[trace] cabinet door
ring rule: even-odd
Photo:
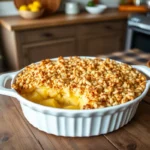
[[[81,55],[93,55],[106,54],[111,53],[115,51],[120,51],[124,49],[125,30],[126,25],[125,21],[109,21],[105,22],[95,23],[90,23],[86,25],[80,25],[79,28],[79,33],[77,33],[81,36],[79,38],[78,36],[79,48],[78,54]]]
[[[79,53],[79,55],[86,55],[93,56],[102,54],[106,54],[121,50],[123,50],[123,44],[124,46],[123,38],[121,34],[113,34],[115,35],[107,36],[88,36],[80,38]]]
[[[76,55],[76,40],[73,38],[65,38],[67,39],[63,39],[57,40],[49,41],[31,44],[27,44],[23,46],[23,66],[25,66],[34,62],[35,62],[48,58],[53,58],[61,56],[71,56]]]

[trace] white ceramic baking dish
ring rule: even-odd
[[[125,125],[132,119],[136,112],[138,106],[140,102],[144,97],[147,93],[150,87],[150,80],[147,81],[145,90],[143,92],[140,96],[133,100],[120,105],[98,109],[86,110],[72,110],[53,108],[34,103],[24,98],[20,95],[13,89],[9,89],[5,88],[5,83],[9,80],[7,79],[12,79],[11,85],[13,82],[14,84],[15,79],[19,72],[23,71],[21,69],[20,71],[11,73],[4,74],[0,76],[0,94],[1,94],[14,97],[18,99],[20,103],[23,113],[25,117],[32,125],[40,130],[50,134],[53,134],[58,136],[79,137],[85,137],[94,136],[102,134],[105,134],[113,131],[116,130]],[[150,77],[150,68],[149,68],[145,66],[135,66],[137,65],[133,66],[133,67]]]

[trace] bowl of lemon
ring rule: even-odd
[[[27,19],[36,19],[42,16],[42,15],[44,11],[44,7],[43,9],[42,5],[40,1],[33,1],[33,2],[26,5],[25,4],[20,6],[19,9],[19,13],[22,18]]]

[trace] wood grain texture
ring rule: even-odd
[[[22,17],[17,16],[5,17],[0,19],[1,21],[2,26],[9,30],[20,30],[31,29],[49,27],[59,26],[68,25],[79,24],[86,23],[90,23],[106,21],[114,20],[126,20],[129,14],[130,13],[124,12],[120,12],[117,10],[112,10],[108,9],[108,10],[101,14],[97,15],[93,15],[86,13],[88,12],[83,12],[77,15],[72,16],[68,15],[66,15],[63,13],[58,13],[51,15],[47,15],[49,16],[41,18],[34,20],[27,20],[20,18]]]
[[[148,94],[145,96],[144,101],[150,104],[150,90],[149,90]]]
[[[138,110],[135,116],[128,125],[127,125],[122,128],[121,129],[109,134],[105,135],[106,138],[110,141],[119,149],[124,150],[128,149],[135,150],[135,149],[138,150],[144,149],[142,150],[148,150],[150,149],[150,145],[149,141],[150,137],[150,110],[150,105],[149,105],[144,102],[143,102],[139,104]]]
[[[139,107],[138,111],[135,116],[133,120],[131,125],[126,127],[125,129],[129,132],[127,133],[129,133],[133,135],[143,143],[146,145],[149,143],[150,135],[150,116],[149,118],[150,114],[150,105],[148,105],[148,104],[144,102],[140,104]],[[150,145],[149,148],[150,150]]]
[[[0,149],[3,150],[25,150],[42,150],[41,146],[40,145],[34,137],[22,118],[19,114],[18,111],[13,103],[9,97],[4,96],[0,95]]]

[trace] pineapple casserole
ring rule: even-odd
[[[12,87],[21,95],[27,99],[36,103],[47,106],[59,108],[70,109],[91,109],[107,107],[121,104],[132,100],[141,95],[145,88],[146,84],[146,77],[141,73],[129,65],[123,63],[119,63],[113,60],[109,59],[101,60],[103,59],[97,58],[92,59],[88,58],[72,57],[66,59],[60,56],[57,60],[46,59],[36,64],[32,64],[26,67],[25,67],[23,71],[19,73]]]

